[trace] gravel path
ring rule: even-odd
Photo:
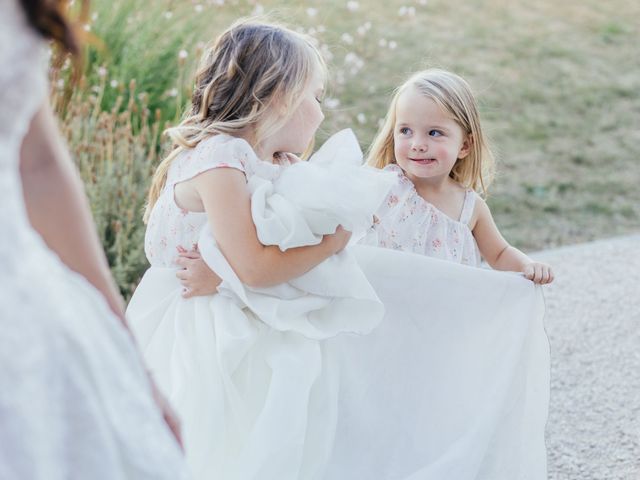
[[[541,252],[530,256],[554,265],[557,280],[545,289],[547,314],[545,322],[551,346],[551,398],[547,431],[549,480],[640,480],[640,235],[626,237]]]

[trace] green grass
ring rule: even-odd
[[[637,157],[640,138],[640,33],[640,3],[625,0],[509,2],[495,0],[447,1],[360,1],[356,12],[346,8],[347,1],[222,1],[188,1],[94,0],[92,30],[105,44],[104,50],[90,48],[84,87],[72,100],[85,109],[65,110],[61,101],[58,108],[72,148],[79,159],[103,240],[122,289],[128,293],[145,264],[141,248],[143,231],[138,214],[153,165],[159,158],[156,139],[138,140],[139,132],[157,131],[176,121],[189,95],[198,50],[235,19],[253,12],[259,3],[265,13],[275,12],[273,18],[312,33],[328,56],[331,70],[325,121],[318,134],[319,141],[345,126],[354,128],[364,150],[369,145],[386,110],[392,90],[415,70],[429,66],[447,67],[465,76],[477,92],[485,124],[499,157],[499,173],[488,200],[503,234],[518,247],[532,250],[640,231],[640,165]],[[103,122],[118,122],[117,112],[130,112],[126,137],[109,136],[95,145],[106,126],[83,121],[81,116],[93,111],[113,112]],[[112,156],[111,170],[98,170],[93,164],[118,147],[120,153]],[[415,15],[399,15],[401,8],[414,7]],[[133,78],[136,86],[132,96],[128,86]],[[183,61],[178,60],[181,49],[188,53]],[[114,229],[117,221],[124,222],[117,233]]]

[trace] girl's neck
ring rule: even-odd
[[[406,175],[414,185],[417,192],[423,196],[426,195],[442,195],[458,186],[456,182],[452,180],[449,176],[444,176],[424,178]]]
[[[268,141],[264,141],[256,145],[255,136],[252,131],[239,131],[235,136],[243,139],[252,146],[257,157],[261,160],[271,163],[275,162],[276,151],[271,147]]]

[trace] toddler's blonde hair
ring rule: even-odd
[[[394,152],[394,134],[398,97],[409,88],[416,88],[419,93],[432,100],[461,127],[464,135],[471,140],[471,149],[468,155],[456,161],[449,176],[464,187],[473,189],[485,195],[494,175],[495,161],[487,139],[482,130],[477,104],[469,84],[458,75],[441,69],[428,69],[413,74],[406,82],[396,89],[384,122],[370,148],[367,157],[367,164],[379,168],[384,168],[387,164],[396,163]]]
[[[204,53],[195,78],[195,87],[190,108],[179,125],[166,131],[173,142],[173,149],[157,168],[152,180],[144,217],[145,223],[165,184],[169,168],[174,159],[184,150],[195,148],[201,141],[213,135],[224,133],[233,135],[247,132],[248,127],[253,128],[250,142],[254,148],[284,125],[302,100],[302,92],[319,67],[325,76],[326,68],[321,56],[309,38],[280,25],[253,20],[240,20],[222,33]]]

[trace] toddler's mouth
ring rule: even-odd
[[[413,162],[418,163],[423,165],[427,165],[436,162],[436,159],[432,158],[422,159],[408,158]]]

